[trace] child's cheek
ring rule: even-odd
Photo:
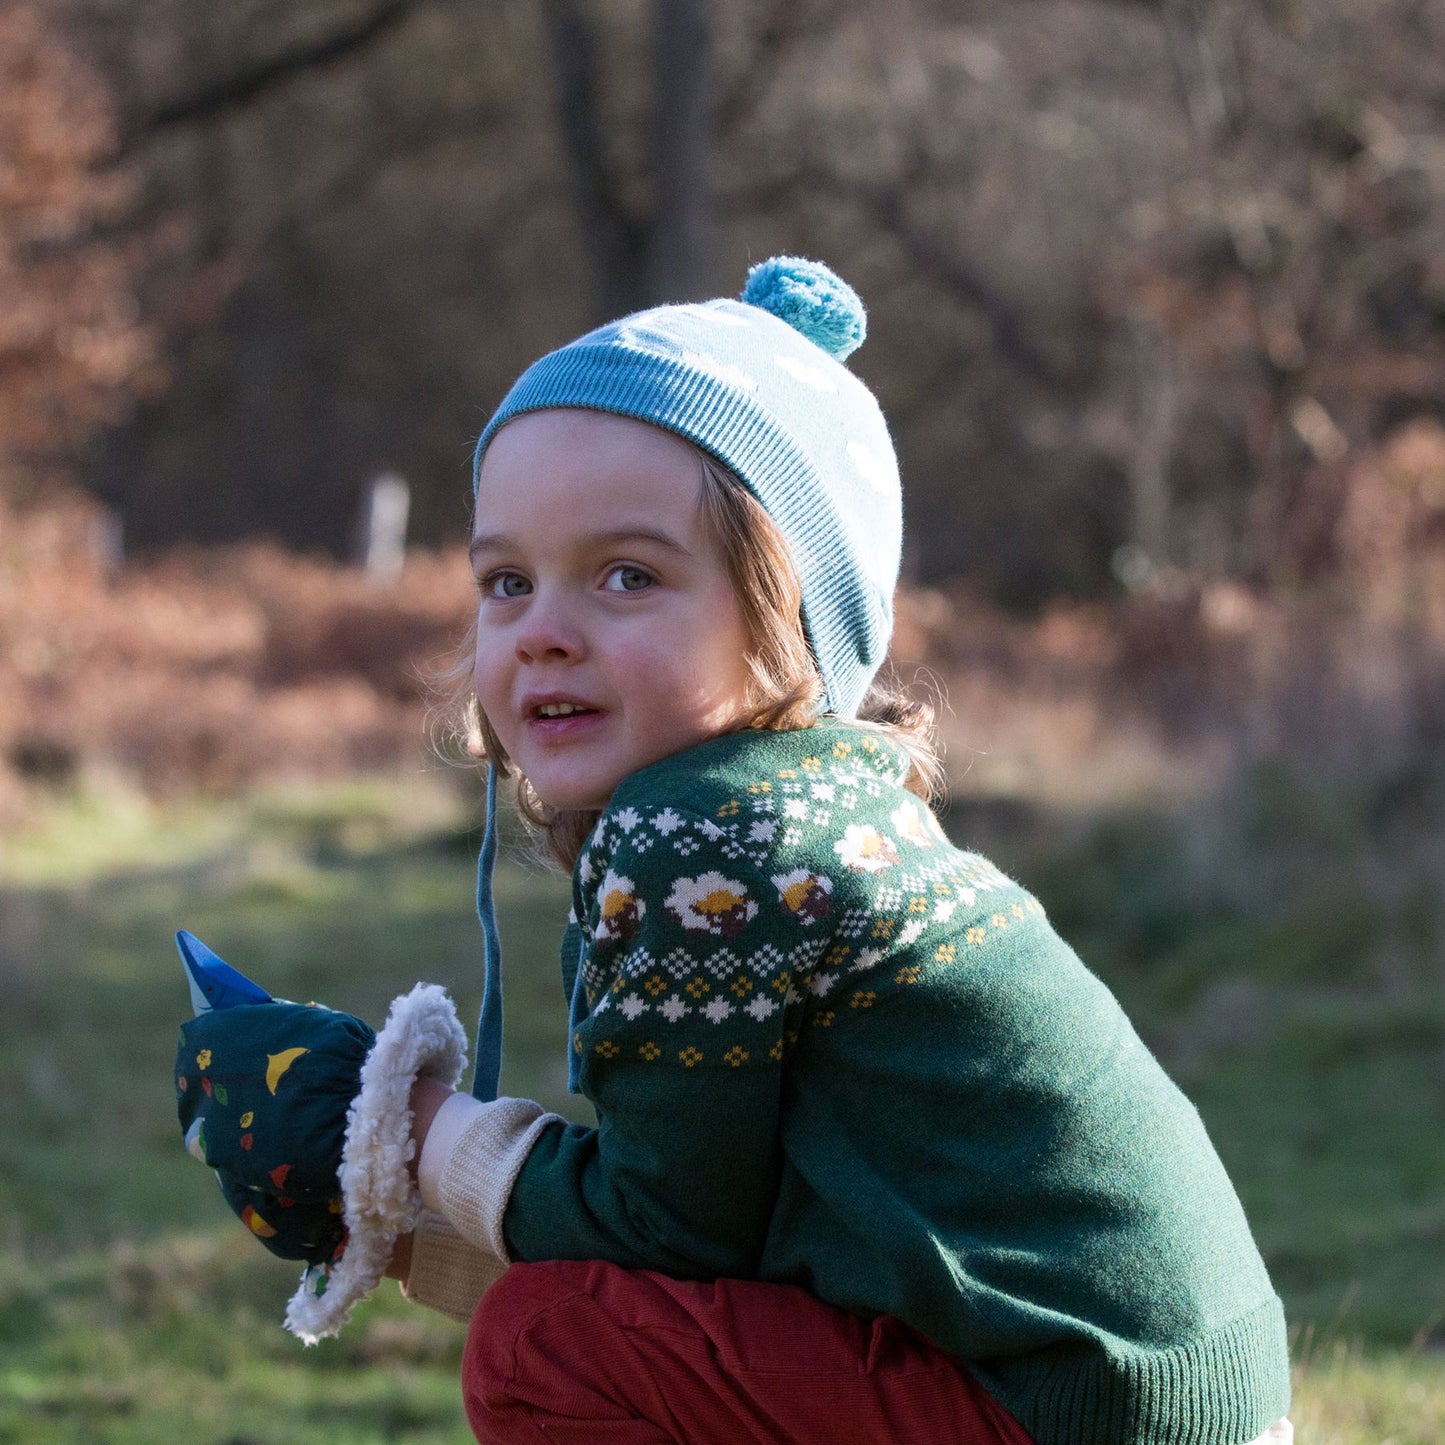
[[[503,658],[499,657],[495,648],[488,645],[480,635],[474,659],[473,684],[478,703],[501,742],[510,751],[515,741],[507,703],[509,682]]]

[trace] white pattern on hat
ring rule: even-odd
[[[742,329],[751,329],[751,320],[744,315],[737,314],[737,303],[719,299],[708,303],[683,305],[676,308],[682,314],[695,315],[711,324],[720,324]]]
[[[757,380],[736,365],[705,353],[685,349],[680,358],[683,363],[727,383],[751,392],[756,391],[758,386]]]
[[[778,354],[773,359],[776,365],[783,371],[816,390],[825,393],[836,393],[838,389],[833,379],[821,369],[810,365],[794,357]]]
[[[888,489],[893,480],[892,474],[886,463],[880,458],[864,443],[855,439],[849,439],[846,448],[847,456],[857,471],[873,490],[882,492]]]

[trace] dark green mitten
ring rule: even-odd
[[[211,1010],[182,1025],[176,1063],[178,1114],[188,1149],[216,1170],[226,1202],[271,1252],[283,1257],[323,1265],[341,1254],[346,1238],[339,1174],[349,1108],[360,1087],[360,1070],[376,1039],[372,1028],[356,1017],[321,1006],[273,1002]]]

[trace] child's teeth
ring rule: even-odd
[[[558,704],[543,704],[539,710],[542,716],[549,717],[568,716],[577,711],[575,705],[568,703],[560,703]]]

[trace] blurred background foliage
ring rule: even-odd
[[[471,598],[464,559],[470,443],[520,367],[590,324],[659,299],[737,293],[749,264],[781,250],[823,256],[865,295],[872,335],[853,363],[883,401],[902,457],[909,520],[894,665],[943,697],[952,835],[986,850],[1034,889],[1200,1106],[1244,1198],[1294,1325],[1302,1441],[1433,1445],[1445,1436],[1445,116],[1443,0],[617,0],[232,0],[0,0],[0,1090],[0,1442],[466,1440],[451,1383],[457,1333],[384,1300],[348,1342],[299,1359],[273,1326],[289,1282],[225,1230],[205,1178],[175,1148],[164,1081],[180,994],[167,934],[185,923],[273,983],[370,1014],[415,977],[439,978],[473,1007],[478,949],[466,894],[478,803],[471,773],[442,764]],[[552,949],[561,893],[514,844],[503,898],[521,982],[509,1018],[511,1087],[562,1105]],[[362,522],[381,474],[407,481],[411,545],[399,570],[360,566]]]
[[[856,362],[893,421],[908,483],[911,575],[926,583],[964,570],[991,594],[1024,607],[1168,568],[1261,581],[1313,577],[1335,564],[1351,459],[1418,417],[1439,419],[1445,378],[1445,179],[1438,72],[1445,18],[1433,0],[969,0],[492,0],[484,22],[461,0],[242,0],[219,8],[166,0],[6,0],[5,150],[20,157],[2,196],[5,375],[24,373],[49,403],[0,422],[6,491],[61,461],[114,509],[138,546],[266,534],[344,554],[370,478],[395,468],[412,483],[416,540],[444,543],[464,524],[464,447],[523,363],[589,324],[659,298],[737,293],[748,263],[783,249],[826,256],[868,299],[875,334]]]
[[[332,768],[373,760],[417,687],[400,654],[443,637],[454,612],[446,567],[420,557],[398,600],[354,580],[331,586],[323,559],[350,560],[379,474],[406,479],[414,544],[443,548],[466,529],[468,443],[523,363],[592,322],[655,299],[736,291],[750,262],[781,249],[826,255],[869,299],[873,336],[856,361],[891,416],[907,480],[906,582],[920,601],[899,653],[950,674],[1094,695],[1138,725],[1347,769],[1432,755],[1445,721],[1445,136],[1437,62],[1445,37],[1441,0],[1036,0],[939,4],[929,0],[493,0],[484,23],[459,0],[251,0],[216,8],[163,0],[3,0],[0,20],[0,496],[8,545],[5,737],[11,775],[76,769],[88,748],[132,770],[248,777],[247,762],[195,737],[250,690],[326,684],[349,737]],[[154,724],[157,655],[169,650],[216,684],[188,697],[190,753],[174,765]],[[262,537],[312,556],[304,567],[257,549],[181,556],[180,543],[245,543]],[[128,664],[101,690],[94,668],[124,655]],[[272,735],[253,752],[280,761]]]

